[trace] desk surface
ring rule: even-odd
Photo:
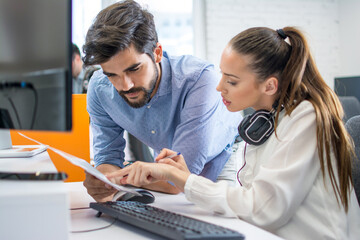
[[[280,238],[268,232],[236,218],[227,218],[215,215],[210,212],[200,208],[188,201],[186,199],[184,194],[172,195],[153,192],[155,196],[155,201],[152,205],[167,210],[185,215],[202,220],[216,224],[241,232],[246,236],[246,240],[259,239],[280,239]],[[110,239],[116,236],[121,236],[125,239],[164,239],[162,238],[137,228],[125,224],[118,221],[114,222],[116,223],[108,228],[96,231],[84,233],[71,233],[69,238],[74,240],[79,239],[83,240],[92,239]],[[99,218],[95,218],[96,211],[92,209],[85,209],[83,210],[71,210],[71,225],[70,229],[73,231],[77,231],[97,228],[109,225],[114,220],[111,218],[103,215]],[[90,202],[94,201],[87,193],[81,182],[77,182],[73,183],[65,183],[65,186],[69,193],[71,208],[88,207]]]
[[[184,194],[172,195],[153,192],[155,196],[155,201],[152,205],[167,210],[185,215],[229,228],[240,232],[246,236],[246,240],[265,239],[281,239],[276,236],[266,231],[241,220],[234,218],[226,218],[221,216],[215,215],[210,211],[205,210],[198,207],[186,200]],[[70,201],[69,208],[88,207],[90,202],[94,201],[87,193],[81,182],[63,183],[58,181],[42,182],[21,182],[0,181],[0,187],[1,191],[0,196],[4,198],[9,195],[20,201],[24,196],[28,199],[34,195],[38,191],[37,195],[49,196],[53,191],[52,195],[61,194],[68,197]],[[133,239],[163,239],[158,236],[129,225],[116,221],[113,225],[105,229],[82,233],[70,233],[69,238],[73,240],[110,239],[116,238]],[[48,154],[45,152],[30,158],[4,158],[0,159],[0,171],[6,171],[31,172],[38,171],[57,172],[54,166],[51,162]],[[107,226],[113,222],[113,218],[103,215],[99,218],[95,217],[96,211],[92,209],[84,209],[82,210],[70,210],[71,221],[69,227],[71,231],[77,231],[93,229]],[[47,223],[51,227],[55,225],[59,228],[58,223],[50,219],[62,221],[60,224],[66,225],[65,220],[67,213],[65,215],[66,203],[59,204],[60,207],[53,207],[52,212],[39,210],[33,209],[39,217],[48,213],[47,219]],[[34,236],[40,231],[44,232],[43,226],[39,226],[39,229],[29,228],[26,234]],[[27,200],[28,205],[24,206],[24,202],[20,203],[11,202],[14,204],[18,204],[32,209],[31,205],[31,201]],[[29,222],[25,219],[22,227],[29,225]],[[43,210],[45,205],[35,205],[39,207],[42,206]],[[0,219],[0,224],[5,220],[5,216],[4,219]],[[19,224],[19,218],[17,218],[17,228]],[[53,203],[57,203],[57,199],[54,199]],[[45,202],[50,203],[47,198]],[[20,218],[25,218],[28,216],[23,216]],[[48,239],[39,237],[38,239]],[[59,236],[58,239],[64,239]],[[60,215],[64,215],[61,219]],[[52,217],[54,214],[56,218]]]
[[[57,171],[50,158],[47,152],[48,151],[46,151],[32,157],[27,157],[5,158],[0,158],[0,171],[9,172],[57,172]]]

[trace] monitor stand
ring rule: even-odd
[[[12,147],[12,143],[11,139],[10,130],[8,129],[0,129],[0,150],[7,149],[11,149]]]
[[[46,150],[48,146],[46,145],[12,145],[11,137],[9,129],[0,129],[0,158],[22,157],[31,157],[35,155],[45,151]]]

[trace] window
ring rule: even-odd
[[[98,13],[102,8],[102,0],[73,0],[72,3],[72,40],[79,48],[82,53],[82,46],[84,45],[85,41],[86,34],[88,29],[91,25],[94,19]]]
[[[154,16],[156,26],[160,43],[162,44],[164,50],[168,52],[171,55],[194,54],[193,39],[192,1],[193,0],[184,0],[180,1],[174,0],[137,0],[140,4],[150,11]],[[73,3],[73,31],[72,29],[73,42],[81,49],[85,41],[86,34],[94,19],[100,10],[115,2],[110,0],[74,0]]]

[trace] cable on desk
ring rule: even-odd
[[[70,233],[83,233],[95,231],[100,230],[102,230],[112,226],[117,220],[115,217],[114,220],[108,225],[103,227],[91,229],[83,230],[74,231],[70,231]]]
[[[90,209],[90,207],[80,207],[76,208],[71,208],[68,210],[77,210]]]
[[[105,229],[113,225],[117,220],[118,219],[114,218],[113,222],[112,222],[108,225],[103,227],[91,229],[83,230],[74,231],[70,231],[70,233],[83,233],[95,231]],[[76,208],[71,208],[68,210],[79,210],[90,209],[90,207],[80,207]],[[99,211],[97,215],[99,215],[98,218],[99,216],[100,218]]]

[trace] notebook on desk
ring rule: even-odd
[[[46,145],[13,145],[12,148],[8,149],[0,150],[0,158],[10,158],[27,157],[31,157],[35,155],[43,152],[47,150],[48,146]]]

